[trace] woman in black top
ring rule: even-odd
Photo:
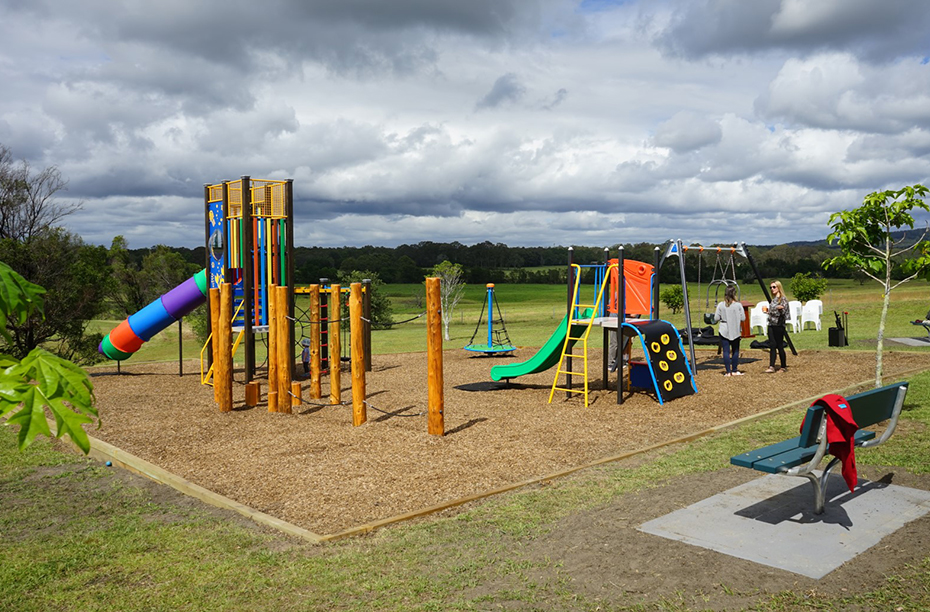
[[[764,373],[784,372],[786,368],[786,354],[784,346],[787,340],[786,331],[786,320],[789,313],[788,301],[784,294],[783,288],[780,281],[773,281],[770,286],[772,297],[768,307],[764,309],[768,316],[768,340],[770,348],[770,364]],[[780,368],[775,369],[776,350],[780,359]]]

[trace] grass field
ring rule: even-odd
[[[565,314],[566,290],[562,285],[498,284],[495,291],[511,341],[518,347],[538,347],[544,344]],[[835,325],[833,311],[848,312],[850,343],[877,339],[882,297],[878,284],[871,281],[864,285],[848,280],[830,280],[825,294],[821,331],[810,329],[790,336],[797,349],[828,348],[828,327]],[[930,308],[930,283],[922,280],[909,282],[893,292],[885,333],[885,338],[926,336],[923,328],[912,325],[911,321],[924,316]],[[454,311],[447,346],[466,346],[474,334],[486,297],[486,288],[482,285],[466,285],[464,296]],[[378,354],[425,351],[426,319],[422,317],[409,323],[373,332],[373,353]],[[392,303],[395,321],[402,321],[425,312],[424,286],[419,284],[385,285],[385,290]],[[142,347],[132,360],[151,361],[173,360],[178,358],[177,326],[171,326]],[[708,297],[707,285],[688,284],[693,325],[698,326],[704,312],[713,312],[716,303],[713,291]],[[183,353],[186,358],[199,357],[201,347],[185,324]],[[755,284],[741,286],[741,299],[756,303],[764,299],[760,287]],[[680,328],[685,326],[683,313],[673,314],[660,304],[660,316]],[[105,333],[120,322],[114,321],[94,321],[90,328]],[[262,360],[263,349],[260,345],[256,352]],[[480,330],[477,338],[485,337]]]

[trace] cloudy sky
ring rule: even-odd
[[[192,247],[203,243],[203,184],[241,177],[294,179],[298,245],[394,245],[424,240],[543,245],[596,245],[648,241],[780,243],[824,238],[829,213],[858,205],[868,192],[930,180],[930,3],[923,0],[234,0],[0,0],[0,142],[38,168],[55,164],[69,181],[67,198],[83,201],[82,211],[67,218],[67,226],[91,243],[106,244],[122,233],[133,248],[163,244]]]

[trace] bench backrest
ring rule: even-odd
[[[802,424],[798,446],[804,448],[816,445],[818,442],[818,437],[824,412],[823,406],[816,404],[808,408]]]
[[[892,417],[896,405],[899,388],[908,386],[908,382],[902,382],[868,391],[848,397],[853,416],[859,428],[864,428],[884,421]]]

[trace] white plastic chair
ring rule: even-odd
[[[793,332],[796,333],[801,330],[801,325],[802,305],[800,301],[789,301],[789,315],[786,320],[786,327],[791,327]]]
[[[804,304],[801,315],[801,330],[805,329],[809,323],[814,323],[817,331],[821,330],[820,312],[815,300],[811,300]]]
[[[818,310],[818,314],[822,316],[823,314],[823,303],[822,301],[818,299],[813,299],[815,300],[810,300],[806,303],[809,304],[815,304]]]
[[[751,333],[755,333],[755,328],[760,326],[762,335],[766,335],[767,331],[768,315],[762,311],[761,305],[758,305],[750,309],[750,329]],[[767,302],[760,303],[767,305]]]

